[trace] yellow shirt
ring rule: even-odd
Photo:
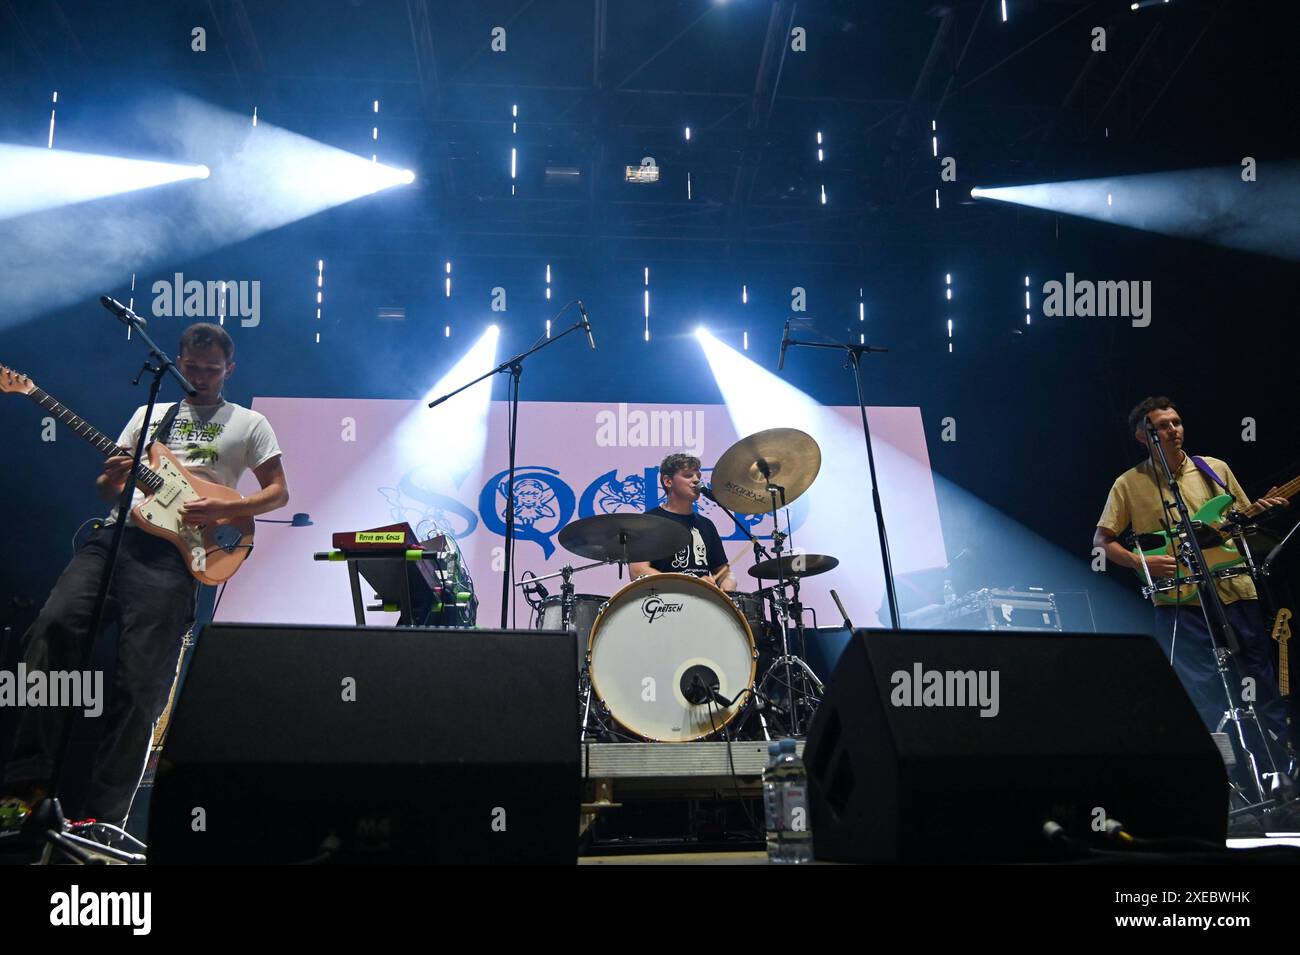
[[[1161,503],[1166,500],[1172,503],[1173,497],[1158,470],[1149,459],[1125,472],[1114,482],[1097,525],[1118,535],[1130,526],[1139,534],[1159,532],[1178,519],[1176,509],[1167,511]],[[1208,479],[1185,453],[1184,459],[1176,474],[1177,483],[1189,511],[1193,514],[1212,498],[1226,492]],[[1252,580],[1245,574],[1216,582],[1218,591],[1224,603],[1231,603],[1241,599],[1256,599],[1257,593]],[[1251,503],[1227,464],[1217,458],[1200,456],[1226,485],[1240,509]],[[1183,603],[1199,603],[1196,597]]]

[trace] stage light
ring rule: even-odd
[[[692,184],[691,175],[689,170],[687,174],[688,197],[688,201],[692,201]]]
[[[980,186],[972,193],[983,199],[1019,205],[1121,225],[1135,229],[1263,254],[1286,260],[1300,260],[1300,163],[1289,161],[1270,164],[1268,174],[1255,181],[1243,181],[1244,168],[1240,165],[1144,174],[1110,178],[1043,183],[993,188]]]
[[[827,203],[827,197],[826,190],[824,184],[821,185],[820,201],[823,206]]]
[[[0,220],[30,213],[191,179],[206,179],[210,174],[209,168],[201,164],[170,163],[6,144],[0,144],[0,180],[5,184],[0,193]]]
[[[742,340],[743,348],[746,352],[748,349],[749,341],[748,336],[748,332],[744,331],[742,334]]]
[[[429,389],[393,432],[393,437],[403,458],[426,462],[449,477],[473,468],[481,468],[487,434],[493,379],[489,378],[432,409],[426,407],[428,402],[466,384],[495,367],[500,331],[496,324],[487,327],[479,338]],[[429,456],[429,448],[439,448],[436,456]],[[445,337],[451,336],[447,325]]]
[[[512,146],[511,151],[510,172],[512,180],[516,178],[517,172],[517,148]]]
[[[937,158],[937,136],[932,136],[932,152],[933,156]]]
[[[255,128],[258,124],[258,108],[259,107],[255,106],[253,111],[252,120],[252,126]]]
[[[742,303],[747,304],[748,300],[747,285],[742,285]]]
[[[700,325],[702,326],[697,326],[694,333],[697,339],[701,339],[708,333],[704,326]]]
[[[1007,22],[1008,18],[1007,4],[1007,0],[1001,0],[1001,16],[1002,22]]]
[[[690,141],[691,137],[691,130],[688,125],[685,129],[685,137],[686,141]]]
[[[935,190],[935,208],[938,209],[940,208],[940,195],[939,190],[937,187]]]
[[[50,120],[47,144],[47,149],[52,149],[55,125],[55,117],[58,93],[57,91],[53,91],[51,115]]]

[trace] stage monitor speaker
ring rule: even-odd
[[[907,863],[1036,861],[1058,857],[1041,831],[1045,821],[1054,820],[1079,839],[1097,838],[1094,827],[1113,817],[1137,837],[1194,837],[1224,844],[1229,788],[1225,768],[1211,738],[1156,642],[1146,636],[1013,632],[857,631],[843,652],[812,725],[805,752],[816,859],[829,861]]]
[[[149,861],[161,863],[576,863],[580,802],[577,683],[572,632],[242,625],[210,625],[201,632],[162,753],[149,813]]]

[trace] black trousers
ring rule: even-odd
[[[1206,725],[1213,731],[1227,707],[1222,680],[1218,673],[1213,643],[1200,605],[1184,605],[1180,608],[1162,606],[1155,608],[1157,635],[1168,657],[1172,646],[1172,665]],[[1225,613],[1238,638],[1240,649],[1233,659],[1241,678],[1253,678],[1255,682],[1255,706],[1264,727],[1284,741],[1289,737],[1285,722],[1285,707],[1279,694],[1271,654],[1271,638],[1268,634],[1258,600],[1237,600],[1225,606]],[[1239,679],[1230,675],[1228,681],[1236,700],[1240,702],[1242,689]]]
[[[169,543],[130,526],[125,530],[106,609],[105,623],[117,622],[119,630],[117,660],[108,701],[97,718],[105,721],[104,735],[96,753],[85,815],[119,825],[126,819],[145,767],[154,726],[167,702],[184,636],[194,617],[196,586],[178,550]],[[24,661],[27,671],[85,671],[93,641],[89,629],[94,605],[113,530],[110,525],[93,532],[63,572],[36,620],[25,636]],[[47,784],[69,720],[78,711],[65,707],[24,708],[20,713],[13,751],[3,783],[6,789],[29,784]]]

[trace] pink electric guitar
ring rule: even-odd
[[[253,517],[234,518],[209,525],[184,524],[180,515],[181,505],[202,497],[225,502],[243,499],[238,491],[193,475],[167,447],[155,442],[146,447],[147,463],[142,462],[134,483],[146,496],[132,511],[135,527],[169,541],[179,550],[191,574],[202,583],[213,585],[222,583],[234,575],[252,550],[255,524]],[[39,387],[26,376],[0,365],[0,392],[26,395],[108,457],[116,455],[133,456],[133,450],[122,448]]]

